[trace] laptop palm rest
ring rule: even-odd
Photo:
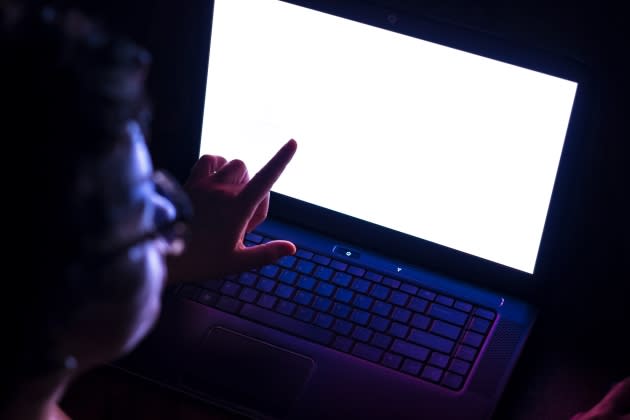
[[[213,327],[199,346],[193,350],[193,355],[183,371],[182,380],[184,386],[194,393],[200,393],[210,397],[217,403],[273,417],[283,417],[304,388],[315,365],[312,359],[251,337],[220,327]],[[238,406],[234,407],[237,400]]]

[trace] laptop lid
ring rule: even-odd
[[[576,63],[481,33],[356,2],[252,0],[215,0],[200,151],[243,160],[254,174],[284,141],[294,137],[300,149],[274,189],[270,214],[404,260],[517,295],[527,294],[538,286],[535,275],[541,264],[540,251],[561,161],[573,134],[571,126],[581,76]]]

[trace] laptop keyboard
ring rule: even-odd
[[[179,295],[207,305],[295,335],[311,341],[452,390],[461,390],[497,316],[495,312],[454,297],[440,293],[327,256],[321,255],[304,248],[299,248],[295,255],[283,257],[275,264],[219,280],[211,280],[195,285],[186,285],[179,289]],[[246,245],[262,243],[272,239],[251,232],[246,238]]]

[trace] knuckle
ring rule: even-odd
[[[241,171],[246,171],[247,169],[245,164],[242,160],[238,159],[233,159],[230,163],[230,165],[237,169]]]
[[[213,161],[213,157],[212,155],[204,154],[199,159],[199,161],[206,163],[210,163]]]

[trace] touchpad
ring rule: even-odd
[[[216,327],[211,329],[200,346],[194,349],[194,355],[188,363],[182,376],[183,385],[193,391],[207,395],[212,401],[238,407],[276,417],[283,417],[303,389],[314,366],[314,361],[307,357],[245,335],[220,327]]]

